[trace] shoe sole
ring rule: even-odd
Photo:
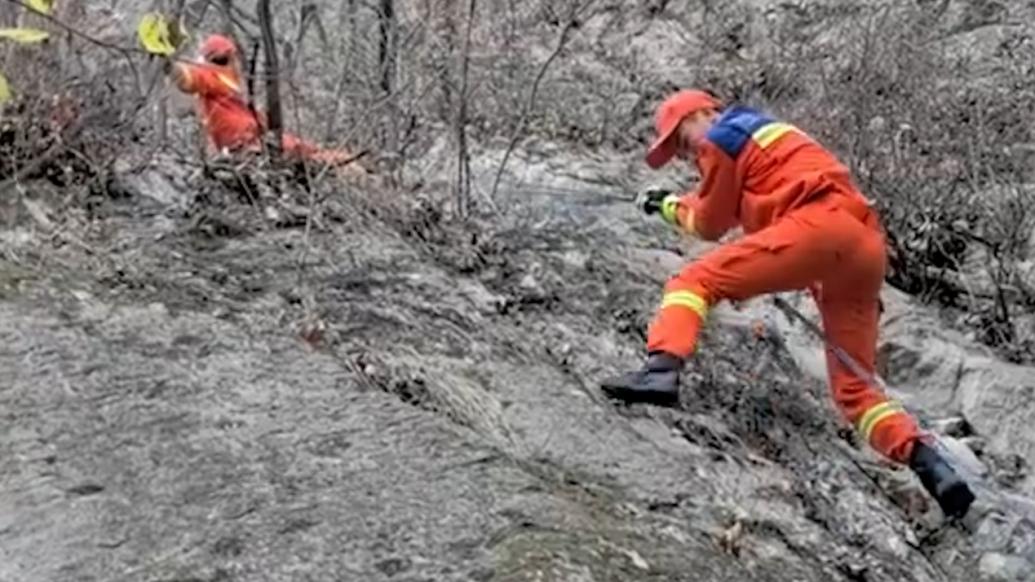
[[[660,393],[646,393],[642,391],[632,390],[622,387],[602,385],[601,388],[609,397],[629,404],[636,403],[650,404],[660,406],[669,407],[673,407],[677,406],[679,402],[678,395],[672,395]]]
[[[964,517],[975,500],[975,496],[964,482],[960,481],[949,486],[947,490],[942,493],[940,503],[942,509],[946,516],[955,519],[959,519]]]

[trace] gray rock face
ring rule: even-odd
[[[717,309],[685,378],[681,408],[617,407],[602,399],[595,383],[603,377],[639,365],[644,333],[663,284],[691,256],[709,249],[678,239],[628,207],[630,184],[645,183],[639,152],[571,154],[567,145],[522,143],[496,203],[508,210],[491,223],[474,226],[445,223],[435,203],[393,199],[381,191],[358,195],[351,187],[328,193],[314,213],[305,196],[258,194],[256,206],[185,165],[166,163],[140,174],[115,166],[121,199],[98,201],[87,218],[56,213],[33,188],[22,203],[37,222],[16,222],[0,232],[0,581],[1035,581],[1034,369],[1003,364],[889,289],[881,358],[894,391],[935,431],[980,495],[971,516],[949,526],[907,471],[875,458],[836,417],[826,386],[821,344],[763,300]],[[539,105],[605,136],[646,135],[651,121],[640,90],[716,77],[670,38],[685,38],[701,15],[686,20],[647,17],[646,2],[626,22],[600,18],[587,24],[571,51],[580,56],[550,74],[563,79],[588,75],[587,83],[616,93],[588,98],[578,109],[562,109],[570,101],[570,84],[544,85]],[[328,138],[326,112],[344,97],[328,80],[342,72],[337,52],[311,40],[297,78],[314,102],[301,114],[304,133]],[[92,34],[121,46],[138,15],[155,3],[138,1],[68,4],[95,25]],[[448,147],[432,148],[402,175],[421,178],[430,189],[452,178],[432,175],[456,160]],[[471,168],[479,194],[490,189],[501,151],[479,152]],[[341,10],[353,4],[320,0],[332,44],[343,46]],[[953,2],[947,4],[953,23],[981,22],[969,13],[1000,2]],[[520,59],[541,62],[554,38],[521,38]],[[288,36],[301,16],[298,5],[276,3]],[[732,5],[733,14],[797,5],[764,1]],[[973,39],[996,50],[999,25],[977,28]],[[675,186],[687,179],[682,169],[670,169],[665,182]],[[360,72],[377,73],[372,48],[366,63],[353,63]],[[200,37],[212,21],[188,22]],[[768,27],[772,9],[749,26]],[[189,2],[199,20],[208,2]]]
[[[1029,565],[1025,560],[1012,556],[1006,556],[996,553],[987,553],[980,559],[979,568],[982,581],[995,582],[1008,582],[1030,580],[1032,573]]]
[[[4,261],[0,314],[0,521],[0,580],[739,580],[1017,580],[1033,566],[1035,510],[1022,481],[981,480],[981,502],[963,528],[947,528],[908,472],[888,466],[860,447],[834,416],[813,341],[762,302],[720,309],[688,371],[681,410],[612,406],[595,389],[599,378],[638,365],[643,333],[665,277],[683,262],[662,226],[645,222],[620,201],[593,195],[594,185],[565,181],[569,197],[513,191],[514,224],[483,225],[473,233],[422,214],[366,211],[375,203],[346,194],[327,204],[325,229],[275,228],[247,205],[213,198],[205,212],[238,224],[236,231],[204,229],[173,200],[137,194],[111,203],[90,246],[104,254],[18,235],[18,256],[39,258],[27,266]],[[967,459],[975,474],[994,473],[1020,433],[1010,424],[983,424],[963,411],[968,431],[956,420],[941,423],[960,442],[984,439],[984,454]],[[949,419],[948,401],[927,395],[919,367],[914,401],[933,419]],[[752,330],[757,319],[772,323],[774,333],[760,337]],[[618,173],[600,160],[579,171]],[[555,168],[547,163],[538,179],[546,184]],[[166,226],[159,241],[150,226]]]
[[[1035,462],[1035,408],[1031,404],[1035,389],[1035,369],[999,361],[987,350],[974,344],[958,333],[946,330],[934,317],[913,305],[900,294],[890,291],[885,294],[887,309],[884,322],[884,341],[880,349],[888,379],[905,390],[917,400],[942,410],[958,412],[967,422],[956,430],[960,436],[967,436],[972,432],[980,435],[994,457],[992,461],[996,478],[1013,489],[1031,495],[1035,490],[1035,484],[1028,470]]]

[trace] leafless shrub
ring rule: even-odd
[[[67,25],[83,17],[81,4],[60,4],[52,19],[31,13],[10,1],[6,7],[12,23],[46,30],[52,35],[46,43],[22,46],[7,44],[0,48],[0,68],[13,86],[13,99],[4,105],[0,120],[0,198],[22,193],[19,186],[27,180],[43,177],[60,186],[87,184],[103,188],[110,168],[127,147],[140,148],[153,142],[141,131],[151,120],[150,99],[160,86],[160,73],[155,66],[118,43],[102,39]]]
[[[890,283],[919,297],[962,310],[967,320],[980,324],[980,338],[1013,359],[1020,357],[1017,314],[1032,309],[1031,282],[1022,280],[1020,264],[1031,256],[1030,240],[1035,226],[1035,208],[1028,167],[1019,155],[1035,140],[1030,122],[1035,105],[1035,91],[1026,80],[1034,53],[1030,27],[1006,25],[994,51],[995,66],[972,58],[971,52],[949,50],[957,36],[973,29],[967,12],[957,23],[947,20],[944,6],[897,3],[856,4],[854,17],[842,20],[844,27],[829,31],[829,18],[802,8],[772,32],[772,52],[757,59],[755,81],[746,85],[743,96],[765,103],[794,119],[840,153],[852,169],[863,191],[875,199],[884,219],[891,248]],[[997,22],[993,13],[981,26]]]

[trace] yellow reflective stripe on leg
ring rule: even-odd
[[[709,309],[707,301],[698,294],[688,291],[674,291],[664,295],[662,302],[662,308],[673,306],[679,306],[688,308],[694,311],[703,319],[706,317]]]
[[[781,122],[775,122],[764,125],[752,134],[752,138],[760,148],[765,149],[771,145],[782,136],[795,129],[792,125]]]
[[[857,427],[868,443],[874,430],[879,423],[891,416],[905,412],[900,404],[891,401],[887,401],[876,405],[867,410],[862,416],[857,423]]]

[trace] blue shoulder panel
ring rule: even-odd
[[[760,128],[774,121],[772,118],[756,110],[742,106],[734,106],[727,109],[716,121],[705,137],[710,140],[732,158],[737,158],[753,134]]]

